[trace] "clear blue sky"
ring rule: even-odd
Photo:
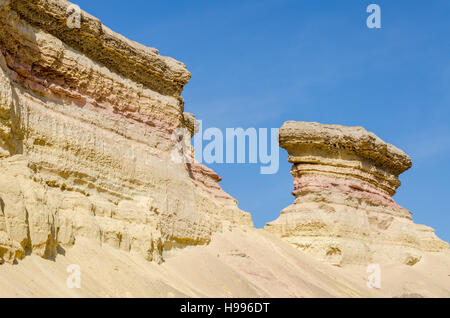
[[[433,226],[441,238],[450,242],[450,1],[378,0],[369,1],[353,0],[238,0],[179,0],[175,1],[161,0],[73,0],[84,10],[100,18],[105,25],[134,40],[159,49],[161,54],[173,57],[185,63],[192,74],[192,80],[185,88],[183,95],[186,102],[185,110],[194,113],[206,127],[280,127],[285,120],[298,120],[361,126],[402,149],[412,157],[414,167],[401,176],[402,185],[395,198],[399,204],[412,211],[415,222]],[[260,175],[259,165],[241,164],[217,164],[210,166],[223,176],[222,187],[237,199],[242,209],[251,212],[255,224],[259,227],[276,218],[282,209],[292,203],[292,179],[286,153],[283,149],[280,153],[280,171],[273,175]],[[368,29],[365,22],[368,15],[366,8],[371,2],[381,6],[382,29]]]

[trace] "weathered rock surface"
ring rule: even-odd
[[[69,2],[61,0],[0,0],[0,171],[0,263],[15,263],[30,254],[53,260],[80,242],[77,256],[85,245],[91,248],[104,244],[114,247],[119,256],[130,251],[157,263],[181,247],[207,244],[215,234],[230,230],[240,233],[238,239],[230,234],[232,242],[244,242],[249,246],[267,234],[271,246],[280,246],[290,255],[298,251],[268,233],[251,229],[250,215],[238,209],[236,201],[218,186],[221,178],[212,170],[194,161],[190,142],[197,125],[194,115],[185,112],[181,91],[191,77],[184,64],[159,54],[156,49],[145,47],[109,30],[97,19],[82,11],[81,28],[68,28],[67,23]],[[400,183],[397,176],[412,166],[408,155],[361,128],[309,123],[287,122],[280,131],[280,145],[288,151],[293,167],[295,203],[282,211],[280,218],[265,228],[306,252],[335,265],[366,263],[386,259],[411,265],[420,261],[424,253],[448,250],[448,245],[437,238],[431,228],[413,223],[410,212],[396,204],[392,198]],[[243,277],[254,279],[255,286],[262,284],[268,292],[274,284],[266,283],[261,271],[276,280],[271,268],[279,268],[282,261],[267,256],[266,243],[254,243],[258,261],[251,265],[232,262],[232,271],[245,273]],[[249,260],[250,251],[242,252],[238,246],[226,253],[227,257]],[[209,263],[220,268],[219,261],[210,259],[215,247],[207,247]],[[192,270],[205,265],[200,263],[193,252]],[[297,263],[297,256],[282,258]],[[248,290],[241,295],[261,295]],[[175,267],[182,273],[183,260]],[[286,273],[285,282],[291,281],[291,273]],[[189,157],[189,163],[177,159]],[[302,295],[297,289],[292,295]],[[284,287],[280,285],[278,295]]]
[[[243,231],[235,229],[230,232],[217,233],[208,245],[196,246],[172,251],[165,255],[165,261],[161,265],[146,261],[140,256],[105,245],[101,248],[82,238],[78,239],[73,247],[52,261],[45,260],[35,255],[31,255],[13,266],[7,265],[0,266],[0,297],[204,297],[419,297],[450,297],[450,254],[438,253],[427,254],[416,266],[408,266],[401,264],[380,264],[381,275],[380,288],[371,288],[367,286],[370,274],[366,270],[367,266],[354,266],[336,267],[320,261],[296,248],[264,230],[252,229]],[[78,264],[81,270],[81,288],[68,289],[66,283],[68,276],[67,267],[71,264]]]
[[[78,237],[88,238],[100,244],[106,243],[126,251],[136,251],[149,260],[161,262],[163,251],[173,247],[208,243],[213,233],[230,227],[251,226],[250,215],[238,209],[236,200],[224,192],[217,183],[221,179],[213,171],[197,163],[188,164],[172,160],[172,154],[179,140],[174,136],[177,129],[185,129],[186,144],[192,136],[195,119],[185,112],[181,92],[191,75],[182,63],[159,55],[157,50],[130,41],[103,26],[99,20],[83,12],[80,29],[66,26],[68,2],[60,0],[1,0],[0,5],[0,185],[0,262],[13,262],[32,252],[48,259],[74,244]]]
[[[410,212],[397,205],[392,198],[400,183],[397,176],[411,166],[411,159],[400,150],[361,128],[289,122],[280,130],[280,145],[289,152],[295,187],[295,202],[264,230],[254,229],[249,215],[238,208],[236,201],[218,186],[221,178],[212,170],[196,162],[190,141],[197,128],[195,116],[185,112],[181,91],[191,77],[184,64],[159,54],[156,49],[145,47],[109,30],[97,19],[82,11],[80,28],[69,28],[67,22],[69,2],[61,0],[0,0],[0,201],[0,264],[11,263],[0,266],[0,297],[112,297],[358,297],[402,296],[415,295],[430,297],[450,295],[448,245],[438,239],[431,228],[414,224]],[[383,289],[367,288],[366,266],[335,267],[319,261],[304,252],[336,265],[382,263]],[[67,288],[67,265],[78,264],[82,272],[82,289]]]
[[[424,252],[448,251],[448,244],[438,239],[431,228],[413,223],[411,212],[396,204],[392,197],[400,185],[398,176],[412,165],[410,158],[402,151],[361,127],[346,127],[338,125],[326,125],[315,123],[290,121],[285,123],[279,132],[280,146],[289,152],[289,160],[293,165],[291,172],[294,178],[294,204],[284,209],[278,219],[268,224],[266,229],[279,235],[288,242],[320,259],[336,265],[351,264],[363,264],[387,259],[393,261],[411,265],[419,262]]]

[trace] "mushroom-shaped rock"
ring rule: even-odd
[[[398,176],[412,166],[411,159],[404,152],[361,127],[347,127],[339,125],[327,125],[311,122],[287,121],[279,131],[280,146],[289,152],[289,160],[293,165],[291,172],[294,178],[294,203],[282,211],[280,217],[265,228],[276,233],[297,247],[335,265],[369,263],[381,258],[398,261],[411,265],[419,260],[423,251],[437,251],[448,248],[448,244],[438,239],[431,228],[414,224],[409,211],[396,204],[392,197],[400,185]]]

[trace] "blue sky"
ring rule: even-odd
[[[409,0],[384,1],[338,0],[225,0],[221,1],[209,0],[137,0],[133,1],[113,0],[74,0],[82,9],[100,18],[105,25],[134,40],[159,49],[160,54],[173,57],[185,63],[192,74],[192,79],[183,92],[186,111],[194,113],[205,127],[256,127],[279,128],[285,120],[317,121],[323,123],[362,126],[407,152],[413,160],[414,166],[401,176],[402,185],[394,198],[399,204],[412,211],[415,222],[432,226],[441,238],[450,241],[450,0],[419,1]],[[251,212],[255,225],[259,227],[276,218],[282,209],[292,203],[292,178],[289,173],[290,168],[285,151],[280,150],[280,171],[273,175],[261,175],[257,164],[215,164],[209,165],[223,177],[222,187],[238,200],[241,209]],[[381,6],[382,29],[368,29],[366,25],[366,8],[371,2]]]

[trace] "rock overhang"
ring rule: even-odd
[[[400,149],[391,144],[385,142],[373,133],[359,126],[350,127],[339,125],[330,125],[313,122],[291,121],[286,121],[279,131],[279,142],[281,147],[287,150],[290,156],[288,160],[292,163],[297,163],[301,160],[298,156],[304,147],[311,151],[312,149],[328,151],[328,157],[333,152],[337,154],[344,152],[362,158],[372,161],[375,165],[390,169],[394,174],[398,175],[412,167],[412,162],[409,156]]]

